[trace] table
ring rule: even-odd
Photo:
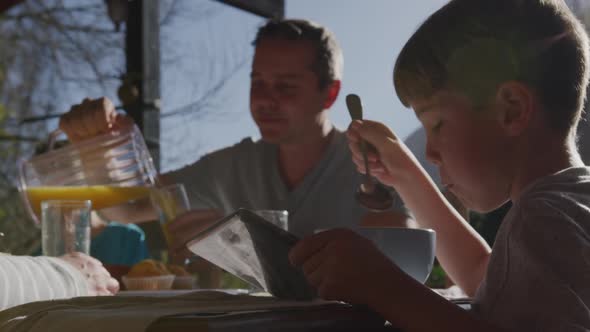
[[[399,330],[389,325],[384,324],[383,320],[375,314],[362,308],[336,305],[327,305],[322,307],[293,309],[272,311],[259,311],[231,313],[181,315],[164,317],[151,324],[147,330],[148,332],[213,331],[225,332],[234,331],[248,332],[253,331],[259,332],[282,331],[302,332],[315,331],[323,331],[338,332],[343,331],[391,332]]]

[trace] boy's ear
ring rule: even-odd
[[[519,135],[528,127],[534,111],[535,99],[533,91],[527,86],[519,82],[510,81],[501,84],[497,90],[496,99],[496,103],[499,107],[499,123],[508,135],[513,136]]]
[[[334,80],[325,88],[327,93],[323,109],[329,109],[333,104],[336,100],[339,94],[341,86],[341,81],[339,80]]]

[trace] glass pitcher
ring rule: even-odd
[[[55,138],[62,133],[58,129],[49,136],[49,152],[38,155],[20,163],[18,186],[27,211],[36,224],[40,225],[41,200],[91,200],[93,209],[97,210],[122,204],[149,196],[150,188],[155,184],[157,172],[142,135],[138,128],[134,126],[95,137],[57,149],[53,149]]]

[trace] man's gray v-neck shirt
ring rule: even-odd
[[[322,158],[296,188],[289,190],[282,179],[278,165],[277,146],[260,141],[254,142],[248,138],[233,146],[206,155],[196,162],[166,175],[176,182],[184,183],[193,209],[208,208],[220,209],[227,214],[241,208],[256,210],[270,209],[289,211],[289,230],[300,237],[313,234],[314,230],[338,227],[356,228],[363,217],[368,211],[356,202],[355,193],[362,179],[353,162],[344,133],[335,129],[331,141]],[[408,214],[399,196],[395,195],[393,209]]]

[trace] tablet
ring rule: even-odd
[[[268,292],[278,298],[296,300],[309,300],[317,297],[315,291],[306,280],[301,269],[291,265],[288,258],[288,253],[298,240],[296,236],[278,227],[249,210],[240,209],[216,222],[187,243],[187,248],[197,255],[205,259],[254,286]]]

